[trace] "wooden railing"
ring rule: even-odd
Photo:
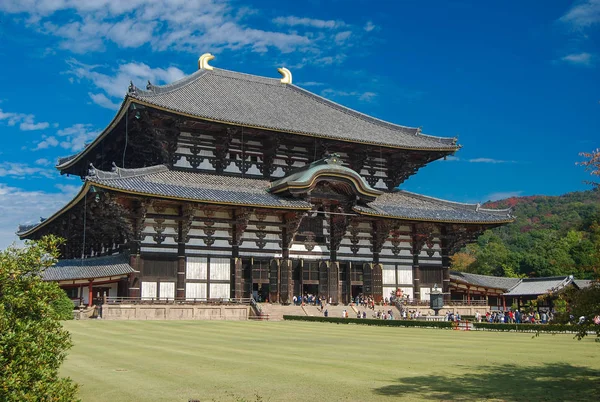
[[[253,305],[253,298],[160,298],[138,297],[104,297],[104,304],[198,304],[215,305],[234,304]]]

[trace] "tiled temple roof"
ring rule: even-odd
[[[279,79],[263,77],[215,68],[211,70],[202,69],[171,84],[160,86],[149,85],[147,91],[131,86],[118,113],[106,129],[90,144],[79,153],[59,159],[57,169],[63,169],[75,163],[109,133],[123,117],[130,103],[138,103],[191,117],[228,124],[323,138],[407,149],[453,153],[460,148],[455,138],[438,137],[422,134],[420,128],[402,126],[378,119],[341,105],[292,84],[282,84]]]
[[[522,279],[519,283],[503,295],[507,296],[534,296],[544,294],[561,289],[573,282],[573,278],[568,276],[563,276],[559,277],[529,278]]]
[[[57,281],[114,277],[125,275],[135,271],[129,264],[128,254],[118,254],[115,255],[82,259],[60,260],[53,266],[48,268],[42,272],[42,278],[46,281]]]
[[[591,285],[593,281],[591,280],[582,280],[574,279],[574,284],[580,289],[586,288],[590,286],[592,286]]]
[[[279,197],[268,192],[270,182],[266,180],[261,180],[201,173],[170,170],[163,165],[146,168],[132,169],[116,168],[114,172],[107,172],[96,170],[86,179],[92,184],[132,193],[222,204],[247,205],[266,207],[275,207],[285,209],[310,209],[312,205],[306,201]]]
[[[467,204],[448,201],[404,191],[381,194],[376,201],[370,203],[368,207],[362,206],[355,207],[356,211],[366,214],[386,217],[432,221],[466,223],[505,223],[514,221],[510,209],[497,210],[480,208],[478,204]]]
[[[214,68],[214,70],[200,70],[174,83],[163,86],[150,86],[150,90],[132,89],[129,95],[133,98],[158,107],[196,117],[220,122],[345,141],[393,146],[410,149],[425,149],[454,151],[458,149],[455,138],[434,137],[420,133],[420,129],[401,126],[377,119],[333,102],[292,84],[282,84],[279,79],[262,77]]]
[[[223,205],[249,206],[287,210],[310,210],[314,206],[309,202],[296,198],[274,194],[270,192],[272,182],[268,180],[219,175],[197,172],[172,170],[163,164],[151,167],[131,169],[116,168],[112,171],[103,171],[92,168],[81,191],[71,202],[45,221],[33,227],[22,228],[17,234],[23,238],[28,236],[66,211],[82,199],[91,186],[137,195]],[[509,209],[503,210],[484,209],[475,204],[463,204],[424,196],[404,191],[380,194],[375,201],[367,204],[359,204],[354,207],[354,211],[360,214],[387,218],[420,221],[452,223],[466,223],[499,224],[514,221]]]
[[[450,279],[454,281],[462,282],[470,285],[483,287],[486,288],[500,289],[506,291],[519,283],[522,280],[518,278],[512,278],[491,276],[468,273],[456,271],[450,271]]]

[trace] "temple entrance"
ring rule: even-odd
[[[303,284],[302,289],[303,287],[303,291],[302,295],[308,295],[310,294],[316,297],[318,296],[318,284]]]
[[[109,287],[98,287],[94,286],[92,290],[93,294],[93,304],[96,305],[101,305],[103,304],[104,296],[109,297],[109,292],[111,288]]]
[[[361,285],[352,285],[352,300],[355,300],[357,296],[362,295],[363,293],[363,286]]]
[[[269,299],[269,292],[270,288],[269,284],[259,283],[254,283],[253,285],[253,289],[252,294],[254,298],[257,302],[267,302]]]

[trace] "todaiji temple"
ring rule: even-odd
[[[56,281],[73,297],[90,304],[99,295],[132,299],[193,300],[257,298],[288,304],[294,295],[310,293],[337,303],[348,303],[360,293],[380,300],[394,294],[398,288],[411,299],[425,301],[436,283],[446,294],[450,289],[450,255],[488,229],[514,221],[509,210],[484,209],[477,205],[452,202],[400,190],[399,186],[426,164],[455,153],[460,148],[455,139],[425,135],[421,130],[376,119],[328,100],[293,84],[291,72],[281,68],[282,79],[256,76],[211,67],[211,54],[201,56],[198,71],[172,84],[157,87],[149,82],[144,90],[131,85],[116,116],[91,144],[77,154],[58,161],[58,172],[81,177],[84,183],[78,194],[58,212],[34,226],[20,227],[18,235],[23,239],[37,239],[50,233],[67,239],[61,250],[62,260],[45,274],[48,280]]]

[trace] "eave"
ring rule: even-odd
[[[127,94],[121,105],[119,110],[110,123],[96,138],[78,154],[61,164],[55,166],[62,174],[67,173],[66,170],[77,164],[107,136],[111,133],[113,129],[117,126],[123,117],[127,115],[128,110],[132,104],[142,105],[149,108],[199,121],[203,121],[224,124],[239,127],[257,129],[275,133],[284,133],[314,138],[324,139],[362,145],[367,145],[407,151],[434,152],[438,152],[443,153],[436,160],[452,154],[459,150],[462,146],[458,145],[437,147],[416,147],[382,144],[378,142],[365,140],[361,141],[350,139],[343,139],[317,134],[278,129],[256,125],[242,124],[235,122],[224,120],[219,120],[196,116],[179,111],[158,106],[146,101],[138,99]]]

